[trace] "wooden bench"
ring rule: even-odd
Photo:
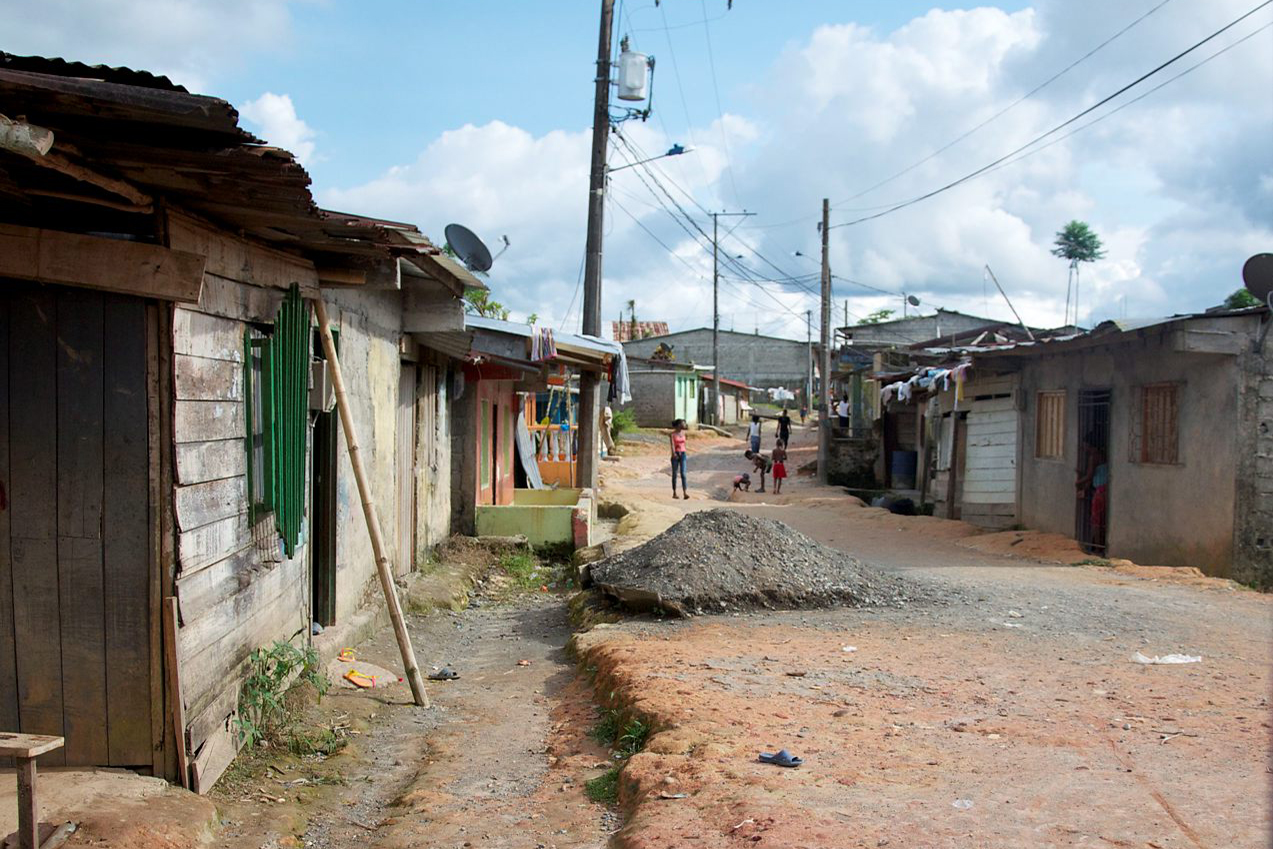
[[[36,794],[37,767],[35,758],[41,754],[60,748],[64,745],[64,737],[0,732],[0,757],[9,756],[15,759],[17,770],[18,830],[18,849],[40,849],[38,806]]]

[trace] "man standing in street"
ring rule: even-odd
[[[842,429],[849,429],[849,404],[847,395],[842,396],[836,408],[839,426]]]
[[[761,443],[761,420],[759,414],[753,414],[749,430],[749,442],[750,450],[754,452],[759,452]]]
[[[790,435],[792,422],[787,408],[784,406],[778,419],[778,437],[784,445],[790,444]]]

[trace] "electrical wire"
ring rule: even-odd
[[[742,206],[734,175],[723,109],[721,103],[710,30],[710,23],[707,16],[705,1],[702,8],[703,14],[703,26],[715,99],[720,122],[719,126],[723,150],[725,155],[726,169],[736,204]]]
[[[1138,25],[1170,2],[1172,0],[1162,0],[1157,4],[1090,50],[1010,104],[916,162],[847,198],[834,204],[837,207],[873,191],[889,183],[921,166],[1001,117],[1063,76]]]
[[[1193,52],[1267,6],[1273,4],[1273,0],[1265,0],[1252,9],[1136,79],[1023,145],[991,162],[943,186],[895,205],[881,212],[832,225],[831,229],[850,226],[881,218],[892,213],[934,197],[984,174],[1035,145],[1039,142],[1072,124]]]

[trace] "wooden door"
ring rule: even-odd
[[[81,289],[25,286],[5,281],[0,304],[0,729],[65,736],[65,747],[40,758],[51,764],[152,767],[154,760],[152,665],[152,629],[158,628],[151,593],[156,586],[150,535],[150,405],[145,301]]]
[[[396,455],[396,541],[397,558],[394,571],[399,577],[412,572],[414,561],[415,494],[416,402],[416,364],[403,361],[401,367],[398,397]]]

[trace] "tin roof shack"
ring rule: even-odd
[[[743,382],[722,378],[720,382],[720,395],[716,420],[722,425],[735,425],[745,420],[745,416],[750,412],[749,397],[749,387]],[[705,382],[700,393],[700,418],[710,410],[712,394],[710,387],[715,380],[715,376],[709,372],[700,374],[700,379]]]
[[[684,419],[690,428],[697,428],[699,420],[699,372],[692,365],[674,361],[636,358],[629,354],[628,360],[633,399],[619,408],[632,411],[639,427],[670,428],[673,421],[678,418]]]
[[[320,211],[312,201],[305,172],[286,151],[266,146],[239,128],[233,107],[140,72],[0,54],[0,99],[8,115],[21,116],[17,143],[0,149],[0,480],[8,497],[0,528],[0,729],[65,736],[67,745],[47,762],[139,769],[207,791],[240,746],[239,691],[249,653],[278,640],[309,644],[311,620],[345,622],[374,578],[374,565],[344,453],[321,387],[311,403],[310,382],[325,383],[313,348],[310,301],[328,286],[347,380],[375,495],[381,507],[399,506],[391,542],[400,571],[411,567],[411,546],[445,529],[445,487],[417,524],[399,501],[448,449],[431,431],[402,426],[401,412],[427,407],[438,399],[402,347],[402,292],[416,290],[433,300],[436,320],[459,320],[462,288],[476,284],[410,226]],[[431,420],[443,433],[443,400]]]
[[[1147,322],[1106,322],[1083,336],[974,354],[974,362],[1017,372],[1021,394],[1020,519],[1028,527],[1071,535],[1093,552],[1152,564],[1197,566],[1206,572],[1268,587],[1273,577],[1273,438],[1273,380],[1266,338],[1270,320],[1267,308],[1187,315]],[[1076,478],[1085,478],[1076,498]]]
[[[534,437],[525,420],[526,396],[545,390],[551,381],[568,386],[570,374],[585,370],[605,374],[623,349],[616,343],[583,336],[552,334],[544,328],[468,315],[461,330],[416,333],[418,341],[444,352],[463,363],[453,400],[452,473],[453,482],[452,519],[456,532],[496,535],[524,534],[535,545],[565,543],[580,547],[589,545],[591,527],[595,524],[595,503],[590,490],[566,487],[550,491],[536,482],[539,456],[548,452],[551,431],[537,431]],[[567,451],[570,465],[574,465],[575,440],[554,440],[551,448]],[[519,475],[526,485],[518,487]]]

